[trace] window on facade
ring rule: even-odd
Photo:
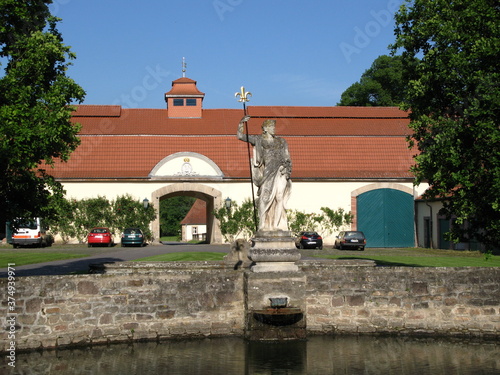
[[[196,106],[196,99],[186,99],[186,106]]]
[[[184,104],[184,99],[173,99],[173,105],[176,106],[183,106]]]

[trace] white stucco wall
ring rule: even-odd
[[[158,162],[150,171],[148,180],[128,181],[96,182],[67,181],[63,182],[68,198],[81,199],[102,196],[112,200],[119,196],[127,194],[142,202],[146,197],[155,208],[159,210],[159,200],[163,197],[170,194],[184,194],[204,199],[208,203],[207,208],[208,213],[224,204],[224,200],[228,198],[241,204],[245,199],[251,199],[252,193],[250,181],[238,182],[226,179],[221,169],[210,159],[203,155],[191,152],[179,152],[167,156]],[[321,181],[301,182],[294,180],[292,174],[292,194],[287,208],[308,213],[321,213],[321,207],[328,207],[334,210],[341,208],[346,212],[353,211],[352,202],[354,197],[366,191],[383,188],[389,188],[401,190],[413,195],[414,199],[423,193],[427,187],[423,185],[415,189],[411,182],[347,181]],[[216,220],[211,224],[213,217],[209,217],[207,237],[213,242],[221,242],[222,238]],[[159,237],[159,221],[154,221],[152,227],[155,237]],[[323,239],[326,244],[333,244],[335,233]]]
[[[206,235],[207,231],[207,229],[206,225],[197,224],[195,225],[188,225],[184,224],[181,228],[181,233],[182,241],[190,241],[194,239],[193,230],[195,227],[198,235],[196,239],[200,241],[204,239]]]
[[[411,183],[387,183],[365,181],[367,182],[293,182],[291,198],[288,205],[288,209],[303,211],[309,213],[320,213],[321,207],[328,207],[334,210],[342,208],[346,211],[351,211],[351,196],[353,192],[379,188],[397,188],[409,192],[414,191],[414,198],[422,194],[427,186],[413,187]],[[182,187],[182,182],[174,181],[149,180],[140,182],[62,182],[69,198],[79,199],[103,196],[111,200],[119,196],[128,194],[140,201],[146,198],[153,204],[153,194],[163,188],[174,185]],[[249,182],[227,182],[201,181],[195,178],[191,180],[186,178],[187,183],[191,192],[186,194],[193,195],[193,190],[211,189],[220,193],[219,198],[214,200],[215,207],[222,204],[227,197],[239,203],[251,198],[251,187]],[[333,242],[334,235],[325,238],[325,243],[329,244]]]

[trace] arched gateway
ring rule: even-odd
[[[152,204],[158,213],[160,209],[160,202],[161,200],[177,196],[188,196],[200,199],[206,202],[207,216],[207,243],[222,243],[222,238],[219,226],[216,224],[216,220],[213,214],[213,211],[221,206],[222,202],[222,193],[218,190],[200,183],[183,182],[181,183],[175,183],[161,188],[152,192]],[[160,223],[158,215],[152,224],[153,235],[156,241],[160,238]]]

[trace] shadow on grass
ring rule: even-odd
[[[100,264],[98,263],[107,264],[123,261],[123,259],[111,257],[103,257],[101,258],[80,258],[73,261],[63,260],[49,262],[49,264],[35,264],[25,265],[23,269],[16,269],[16,277],[35,276],[59,275],[76,274],[84,274],[89,273],[91,263],[92,264]],[[0,278],[7,278],[7,272],[0,272]]]
[[[374,259],[369,257],[344,256],[340,257],[337,257],[333,259],[346,260],[371,260],[375,262],[376,266],[387,267],[424,267],[421,265],[408,263],[394,262],[383,260]]]
[[[161,244],[169,246],[176,246],[195,245],[205,245],[210,244],[206,241],[192,241],[188,242],[170,241],[159,241]]]

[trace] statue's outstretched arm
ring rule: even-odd
[[[254,142],[253,137],[246,134],[245,135],[244,127],[245,129],[245,124],[251,117],[247,115],[240,120],[238,127],[237,134],[238,139],[247,142],[251,142],[249,143],[254,144]]]

